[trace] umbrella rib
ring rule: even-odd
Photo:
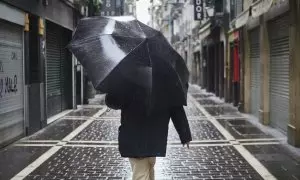
[[[152,59],[151,59],[149,47],[148,42],[147,43],[147,49],[150,62],[150,66],[152,67]]]
[[[139,22],[137,20],[137,23],[141,31],[144,35],[146,38],[146,35],[143,31],[141,27]]]

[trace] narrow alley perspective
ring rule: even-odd
[[[0,0],[0,180],[136,180],[300,180],[300,0],[30,0]]]
[[[190,149],[183,148],[172,124],[169,125],[167,158],[159,158],[155,169],[156,178],[164,180],[171,179],[278,179],[300,179],[300,161],[282,145],[284,138],[272,136],[268,130],[250,122],[249,116],[239,113],[236,108],[223,102],[212,94],[208,93],[196,86],[192,86],[190,92],[186,109],[193,137]],[[96,97],[90,105],[81,106],[78,110],[71,111],[49,126],[37,133],[21,140],[0,152],[1,163],[0,167],[1,171],[0,178],[5,179],[124,179],[129,179],[131,172],[128,160],[121,158],[118,152],[117,135],[120,115],[119,111],[108,110],[106,106],[100,105],[101,101]]]

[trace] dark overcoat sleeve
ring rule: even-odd
[[[187,117],[185,112],[183,106],[178,106],[180,107],[173,107],[171,110],[171,118],[176,130],[177,130],[178,133],[182,144],[184,144],[188,142],[192,141],[192,138],[190,129]]]

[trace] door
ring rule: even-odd
[[[67,51],[66,46],[69,40],[69,35],[65,29],[51,22],[47,21],[46,32],[46,52],[47,50],[46,57],[47,57],[46,68],[47,104],[47,117],[50,117],[61,112],[66,109],[70,108],[72,100],[72,71],[71,56],[69,52]]]
[[[287,132],[287,127],[289,116],[289,54],[289,18],[288,14],[287,14],[269,22],[268,26],[269,30],[270,50],[270,115],[271,125],[280,129]]]
[[[261,72],[260,53],[259,34],[259,28],[257,28],[249,32],[250,52],[251,75],[251,80],[250,84],[251,90],[250,88],[251,93],[250,98],[251,96],[251,101],[250,110],[251,114],[257,117],[258,118],[259,117],[259,113],[261,98]]]
[[[9,22],[0,20],[0,147],[14,140],[19,137],[24,135],[24,87],[23,54],[23,27]]]

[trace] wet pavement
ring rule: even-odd
[[[167,153],[167,157],[157,159],[156,169],[156,179],[161,180],[181,179],[185,180],[198,179],[285,179],[300,180],[300,157],[290,152],[286,144],[279,139],[273,137],[243,115],[237,109],[195,86],[191,86],[188,104],[185,108],[191,128],[193,140],[190,149],[184,148],[180,143],[179,138],[172,123],[170,121]],[[31,136],[27,137],[4,149],[0,150],[0,179],[98,179],[130,179],[131,174],[128,160],[120,157],[117,143],[120,111],[107,110],[105,106],[97,105],[98,99],[93,101],[93,106],[84,106],[63,116],[39,132]]]

